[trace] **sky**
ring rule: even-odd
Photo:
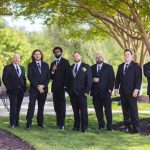
[[[2,17],[10,27],[14,27],[18,29],[20,28],[28,32],[38,32],[42,31],[45,26],[42,24],[42,20],[38,19],[35,20],[35,23],[33,23],[29,20],[28,20],[23,17],[18,18],[20,19],[16,19],[12,16],[4,16],[6,17]]]

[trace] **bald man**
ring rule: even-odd
[[[92,73],[92,77],[93,81],[91,91],[91,96],[93,96],[93,103],[95,110],[98,122],[98,126],[99,130],[103,129],[105,126],[104,116],[103,111],[103,107],[105,110],[105,112],[107,123],[106,127],[108,131],[112,131],[112,116],[111,99],[111,95],[114,85],[115,77],[113,68],[111,65],[104,63],[104,58],[100,53],[96,54],[96,64],[95,64],[91,67]]]
[[[26,80],[24,68],[21,66],[20,65],[20,56],[19,54],[15,54],[12,59],[12,63],[8,65],[5,66],[3,71],[2,80],[7,90],[8,96],[9,96],[10,106],[10,126],[11,128],[15,128],[15,127],[19,126],[19,115],[20,109],[24,95],[24,93],[26,90]]]

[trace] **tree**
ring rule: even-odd
[[[34,1],[28,0],[13,0],[14,8],[14,13],[17,15],[21,15],[26,16],[31,19],[34,19],[34,17],[39,17],[43,19],[45,24],[49,25],[53,23],[56,23],[64,27],[69,27],[76,24],[76,25],[83,24],[87,24],[90,30],[94,27],[104,33],[107,34],[115,39],[122,49],[126,49],[127,48],[132,49],[135,53],[135,60],[137,61],[139,60],[138,56],[140,55],[140,61],[142,65],[144,62],[144,58],[148,50],[150,54],[150,44],[149,37],[150,39],[149,28],[150,13],[149,11],[150,5],[149,0],[142,1],[140,0],[98,0],[100,1],[94,0],[43,0]]]

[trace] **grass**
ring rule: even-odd
[[[0,128],[4,129],[11,132],[16,135],[22,138],[26,141],[31,144],[38,150],[111,150],[150,150],[150,136],[145,136],[137,134],[128,134],[122,133],[118,131],[109,132],[105,131],[101,132],[96,131],[97,125],[97,121],[95,115],[96,114],[90,114],[89,117],[89,129],[88,133],[84,134],[80,132],[78,132],[72,131],[73,121],[73,117],[71,116],[67,116],[66,119],[66,129],[63,131],[58,130],[55,126],[55,116],[50,116],[46,115],[45,118],[45,122],[46,128],[44,129],[39,129],[36,124],[32,124],[34,125],[30,131],[26,131],[24,128],[26,120],[25,121],[25,116],[21,116],[21,126],[17,128],[11,130],[8,126],[8,118],[1,118],[0,121]],[[113,117],[113,122],[118,122],[122,121],[122,114],[115,114]],[[149,117],[149,115],[143,114],[139,116],[142,118]],[[36,122],[36,118],[34,118],[33,122],[35,123]]]
[[[150,103],[138,103],[138,108],[139,110],[150,111]],[[122,110],[122,107],[120,106],[118,106],[118,102],[114,101],[116,102],[112,102],[112,109],[115,110]],[[88,102],[87,100],[88,104],[88,108],[93,108],[93,106],[92,97],[88,97]],[[70,105],[70,100],[68,96],[66,100],[68,105],[69,103]]]

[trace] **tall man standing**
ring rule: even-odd
[[[144,67],[144,74],[147,79],[148,83],[147,90],[147,95],[149,95],[149,103],[150,101],[150,62],[149,62],[145,64],[144,63],[143,69]]]
[[[139,119],[138,115],[137,98],[141,86],[142,78],[142,72],[141,68],[138,64],[133,61],[133,56],[132,51],[127,49],[127,50],[124,51],[124,56],[125,62],[119,65],[116,77],[115,86],[115,92],[116,94],[120,93],[124,120],[125,128],[123,131],[124,132],[128,132],[137,133],[138,131],[138,125]],[[132,124],[132,129],[131,127]],[[119,88],[119,92],[118,90]]]
[[[96,54],[96,64],[94,64],[91,68],[92,72],[92,76],[93,80],[91,91],[91,96],[93,96],[93,103],[96,113],[96,114],[98,121],[99,129],[103,129],[105,125],[103,110],[103,106],[105,108],[105,112],[107,123],[107,130],[110,131],[112,130],[112,114],[111,99],[111,95],[114,85],[115,77],[113,68],[111,65],[104,63],[104,58],[100,53]]]
[[[38,107],[37,118],[37,122],[39,127],[44,128],[43,119],[44,121],[43,113],[45,102],[47,97],[48,87],[49,82],[50,78],[49,67],[47,63],[43,61],[43,55],[41,51],[42,50],[37,49],[33,51],[32,56],[32,62],[28,64],[28,78],[30,82],[29,98],[29,102],[27,114],[26,118],[27,120],[26,129],[30,129],[32,124],[32,119],[34,114],[36,99],[38,102]]]
[[[13,128],[17,126],[19,126],[19,114],[22,102],[24,95],[25,90],[26,92],[26,82],[25,71],[23,67],[21,66],[20,65],[20,55],[16,54],[13,56],[12,63],[10,64],[5,66],[3,72],[2,79],[5,86],[6,87],[9,98],[10,104],[10,127]]]
[[[65,94],[65,90],[68,90],[69,81],[70,67],[69,61],[62,57],[62,55],[63,51],[61,47],[55,47],[53,50],[53,52],[56,58],[56,60],[51,63],[50,68],[51,78],[52,82],[52,86],[51,90],[53,95],[54,108],[56,115],[56,122],[58,127],[62,130],[64,130],[65,120],[66,109]]]
[[[69,92],[70,98],[74,114],[74,125],[73,130],[77,130],[77,132],[80,128],[80,123],[81,125],[82,132],[86,132],[88,127],[88,120],[87,103],[87,97],[91,88],[92,82],[91,70],[90,66],[82,62],[81,61],[81,57],[80,52],[75,51],[73,54],[73,57],[75,64],[74,63],[71,67],[71,70],[70,85]]]

